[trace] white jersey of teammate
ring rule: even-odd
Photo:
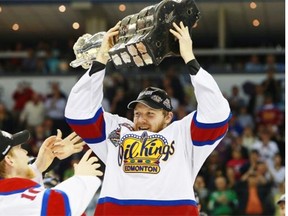
[[[64,181],[53,188],[49,189],[44,187],[41,175],[41,173],[37,172],[37,177],[33,180],[22,178],[14,178],[0,179],[0,215],[15,216],[21,215],[22,216],[54,216],[58,215],[65,216],[63,215],[79,216],[83,214],[101,183],[99,178],[95,176],[74,176]],[[36,171],[35,167],[32,168]]]
[[[105,174],[96,211],[96,215],[183,215],[183,213],[195,212],[196,203],[193,190],[193,185],[198,172],[207,158],[227,132],[230,109],[227,101],[223,96],[218,86],[212,76],[201,67],[196,75],[190,75],[198,104],[197,110],[189,114],[181,120],[175,121],[158,133],[146,131],[133,131],[133,122],[125,118],[105,112],[101,105],[103,97],[103,81],[105,74],[105,69],[89,76],[89,69],[80,79],[71,90],[65,112],[66,120],[76,133],[84,139],[89,146],[106,165]]]

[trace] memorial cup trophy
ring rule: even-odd
[[[131,66],[141,67],[152,64],[159,65],[165,57],[180,55],[179,50],[179,43],[169,31],[173,22],[179,24],[180,21],[191,30],[200,17],[200,13],[194,1],[192,0],[163,0],[160,3],[146,7],[138,13],[127,16],[121,20],[119,30],[119,36],[114,46],[108,51],[109,55],[115,67],[119,69]],[[83,66],[88,67],[96,57],[96,53],[91,52],[89,53],[89,48],[94,49],[101,46],[101,38],[103,38],[103,33],[100,32],[89,36],[76,46],[74,50],[77,59],[73,61],[69,64],[73,67]],[[78,43],[76,42],[74,46]]]

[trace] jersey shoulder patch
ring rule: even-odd
[[[126,123],[119,124],[119,127],[116,128],[118,129],[113,130],[108,136],[108,138],[116,148],[118,146],[120,145],[120,135],[121,127],[125,127],[131,131],[133,131],[134,130],[132,126],[130,124]]]

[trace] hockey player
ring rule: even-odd
[[[192,188],[198,172],[206,159],[225,135],[227,131],[230,112],[229,106],[212,76],[200,66],[195,58],[192,47],[192,41],[187,27],[181,21],[179,25],[173,22],[173,27],[170,31],[179,41],[180,53],[188,68],[198,104],[197,110],[192,112],[182,119],[171,123],[173,117],[171,99],[164,90],[153,87],[146,88],[140,93],[137,99],[128,104],[128,108],[134,110],[133,122],[125,118],[105,112],[101,105],[103,97],[103,81],[105,74],[105,66],[109,58],[107,52],[113,45],[112,38],[118,34],[119,24],[107,31],[94,63],[74,86],[70,93],[66,107],[65,115],[68,123],[106,165],[104,177],[100,196],[95,213],[97,215],[158,215],[198,215],[197,204]]]
[[[69,179],[59,184],[53,188],[44,188],[42,174],[50,165],[57,155],[62,159],[82,150],[85,142],[78,142],[82,139],[72,132],[69,136],[62,140],[60,130],[56,136],[51,136],[44,141],[39,151],[38,156],[32,165],[28,165],[29,161],[28,153],[20,145],[27,142],[30,136],[29,132],[26,130],[12,135],[4,131],[0,131],[0,209],[1,215],[29,215],[33,216],[46,215],[73,215],[78,216],[84,213],[84,212],[100,184],[100,180],[97,176],[103,175],[97,168],[100,166],[96,157],[88,158],[92,151],[90,150],[86,152],[79,163],[74,166],[75,171],[75,175]]]

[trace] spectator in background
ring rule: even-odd
[[[267,165],[266,161],[262,161],[260,160],[257,164],[256,169],[256,173],[258,177],[258,182],[260,183],[269,185],[271,191],[273,185],[273,181],[272,176],[268,169],[268,165]]]
[[[31,138],[29,143],[31,144],[26,146],[27,147],[26,149],[31,156],[36,157],[42,144],[51,134],[45,134],[45,129],[43,125],[44,124],[40,124],[36,126],[31,131]]]
[[[260,161],[260,156],[258,151],[256,150],[251,150],[251,152],[249,154],[249,160],[240,167],[241,177],[242,178],[244,178],[246,180],[249,174],[257,172],[256,171],[258,162]]]
[[[260,132],[259,137],[260,135],[260,139],[255,142],[252,147],[252,149],[254,149],[258,151],[260,156],[260,159],[263,161],[267,162],[268,166],[273,165],[274,156],[278,153],[279,153],[279,149],[277,144],[275,141],[271,140],[271,135],[268,130],[265,130],[264,128],[264,130]]]
[[[31,100],[28,101],[25,105],[21,113],[20,114],[20,123],[22,124],[23,128],[26,128],[32,131],[34,127],[43,123],[44,118],[45,114],[45,110],[44,103],[42,97],[39,93],[35,92],[33,92]]]
[[[207,185],[208,190],[210,191],[215,189],[215,179],[219,176],[220,176],[224,175],[223,170],[223,164],[219,155],[218,151],[213,151],[209,157],[208,157],[198,175],[202,175],[204,178]]]
[[[23,81],[22,81],[18,83],[16,90],[12,93],[12,97],[14,101],[13,112],[14,115],[15,113],[15,117],[18,121],[20,114],[24,108],[25,104],[31,99],[34,92],[35,91],[31,88],[30,83]]]
[[[227,186],[227,181],[225,177],[223,176],[218,176],[215,180],[215,186],[217,188],[213,191],[209,197],[208,206],[209,212],[213,215],[235,215],[237,212],[238,204],[238,200],[236,192],[232,189],[228,189]]]
[[[232,152],[232,157],[226,164],[226,169],[231,168],[233,169],[234,173],[235,180],[239,180],[241,176],[240,168],[247,162],[247,159],[243,157],[241,150],[242,149],[233,149]]]
[[[240,123],[239,123],[238,119],[238,115],[236,114],[234,114],[231,118],[229,124],[230,122],[229,127],[229,132],[234,136],[239,136],[243,133],[243,129],[244,129]]]
[[[248,126],[254,128],[254,123],[255,125],[253,117],[247,112],[247,108],[246,106],[242,106],[239,108],[239,112],[237,120],[243,129]]]
[[[14,71],[19,72],[21,69],[21,67],[23,59],[19,57],[15,56],[17,57],[11,57],[9,61],[5,60],[8,64],[8,68],[7,68],[9,72],[12,71]],[[23,52],[24,50],[24,48],[23,43],[18,41],[15,46],[13,50],[13,52]]]
[[[195,200],[197,203],[197,207],[199,212],[199,216],[208,216],[205,212],[201,211],[204,210],[202,208],[202,204],[197,193],[198,192],[193,193],[195,194]]]
[[[285,216],[285,194],[283,194],[277,202],[277,203],[279,210],[280,216]]]
[[[46,135],[47,137],[52,135],[53,133],[53,128],[54,128],[53,124],[53,120],[50,118],[46,116],[45,117],[43,121],[43,125],[42,123],[44,130],[45,137]]]
[[[240,91],[238,86],[237,85],[233,85],[231,89],[231,93],[229,97],[228,95],[228,101],[231,108],[232,113],[234,114],[238,114],[239,112],[240,107],[245,106],[245,102],[244,98],[240,95]]]
[[[257,117],[256,121],[258,125],[260,124],[266,126],[271,126],[275,127],[275,131],[277,131],[278,125],[279,127],[282,123],[283,119],[283,114],[281,110],[273,103],[273,99],[271,95],[266,95],[264,99],[264,102],[263,106],[261,106],[257,113],[256,117]]]
[[[283,64],[277,63],[276,58],[274,54],[268,54],[266,57],[265,61],[264,70],[265,71],[270,70],[270,69],[274,70],[278,72],[284,72],[285,70],[285,64]]]
[[[268,167],[270,174],[271,174],[274,185],[274,191],[275,191],[280,187],[278,186],[284,182],[285,182],[285,166],[282,165],[282,158],[280,154],[278,153],[276,153],[274,157],[274,161],[273,165],[268,165]]]
[[[254,89],[249,96],[247,108],[248,113],[249,113],[253,116],[255,116],[259,109],[263,106],[264,102],[264,97],[265,97],[264,93],[264,89],[262,85],[256,85],[255,84]]]
[[[21,67],[21,71],[32,74],[33,73],[35,73],[37,69],[37,63],[38,65],[37,60],[38,62],[36,54],[34,49],[30,48],[28,48],[27,51],[28,55],[27,57],[23,59]]]
[[[239,201],[239,214],[242,215],[271,215],[271,208],[270,210],[271,205],[268,198],[270,193],[270,188],[268,184],[266,184],[260,183],[257,174],[254,172],[250,172],[247,176],[237,183],[236,187],[235,187]],[[265,204],[269,203],[270,207]]]
[[[276,104],[277,104],[280,102],[281,90],[280,82],[277,81],[275,77],[275,75],[276,71],[273,69],[268,69],[266,72],[266,78],[262,81],[261,85],[262,84],[265,96],[266,95],[271,95],[273,103]]]
[[[64,116],[64,112],[66,104],[66,95],[61,91],[60,86],[58,82],[52,82],[50,88],[51,86],[51,94],[48,94],[44,104],[45,108],[45,112],[48,117],[53,121],[53,133],[55,133],[57,129],[61,130],[65,136],[69,134],[70,133],[70,129],[66,123],[65,120]]]
[[[251,126],[247,126],[243,129],[242,138],[243,147],[245,147],[248,151],[249,152],[251,151],[252,145],[256,142],[257,138],[255,134],[254,135],[254,131]]]
[[[236,160],[236,161],[240,162],[237,160],[239,159],[240,161],[248,159],[248,149],[243,146],[243,141],[241,136],[234,136],[236,137],[232,137],[232,139],[231,144],[226,147],[226,151],[225,158],[222,159],[225,165],[229,160],[231,160],[232,159],[233,151],[239,151],[241,155],[242,156]],[[238,157],[240,156],[236,154],[238,156]]]
[[[49,74],[56,74],[60,72],[59,69],[60,69],[59,66],[60,62],[59,58],[60,52],[57,46],[58,46],[56,42],[57,41],[54,41],[51,49],[50,47],[46,49],[45,67],[44,72],[44,73]]]
[[[235,184],[236,184],[238,180],[236,180],[235,170],[231,167],[226,167],[225,176],[227,180],[227,188],[231,189],[235,189]]]
[[[207,211],[207,204],[209,193],[209,191],[207,187],[206,188],[206,183],[204,177],[202,175],[198,175],[195,180],[194,187],[195,194],[197,193],[198,198],[200,203],[201,203],[201,209],[205,211]]]
[[[249,60],[245,65],[244,70],[247,72],[255,72],[260,73],[258,72],[263,72],[264,66],[260,61],[258,55],[254,54],[252,55],[251,55]]]
[[[10,131],[14,133],[16,130],[14,129],[17,129],[15,125],[17,124],[16,121],[11,113],[7,108],[5,104],[0,102],[0,130]]]

